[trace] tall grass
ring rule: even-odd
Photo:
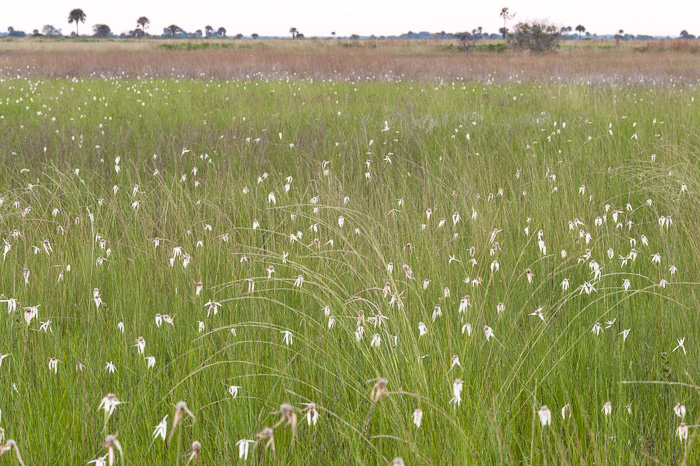
[[[458,80],[492,82],[574,82],[586,84],[623,84],[666,85],[670,83],[697,83],[700,78],[700,46],[693,41],[626,41],[617,46],[611,41],[568,41],[555,53],[539,54],[511,51],[502,54],[499,41],[489,41],[479,45],[474,53],[460,52],[457,41],[433,40],[347,41],[343,40],[130,40],[81,42],[70,40],[45,40],[26,39],[0,42],[0,75],[61,78],[106,76],[135,78],[140,77],[204,79],[268,79],[306,78],[316,80],[363,81],[367,80],[402,81],[423,81]]]
[[[309,80],[47,79],[18,77],[1,81],[0,132],[0,228],[11,247],[1,266],[0,292],[26,306],[40,305],[38,318],[26,325],[22,309],[0,317],[0,353],[9,355],[0,368],[0,407],[5,435],[16,440],[28,464],[81,464],[104,454],[104,435],[118,433],[127,464],[183,464],[189,444],[200,441],[202,464],[237,462],[239,442],[278,422],[280,404],[288,403],[300,409],[296,438],[287,426],[274,429],[275,453],[261,443],[251,446],[251,463],[310,464],[387,463],[399,455],[409,464],[697,463],[694,427],[688,440],[680,443],[673,408],[679,402],[688,407],[687,425],[697,425],[698,374],[699,184],[697,87],[691,85],[658,87],[606,85],[443,82],[313,82]],[[185,401],[197,419],[182,421],[170,446],[151,434],[166,413],[170,430],[177,401]],[[97,405],[110,392],[123,402],[105,424]],[[319,406],[319,424],[310,428],[301,418],[307,401]],[[373,404],[369,394],[377,378],[386,378],[388,394]],[[545,404],[554,412],[552,426],[541,427],[536,413]],[[450,402],[456,378],[464,381],[461,406]],[[355,339],[360,311],[365,317],[363,340]],[[594,280],[589,265],[592,258],[600,264],[602,277]],[[639,255],[622,267],[620,258],[634,247]],[[174,316],[173,324],[155,325],[156,314]],[[425,412],[420,429],[411,420],[416,407]],[[465,294],[472,304],[463,315],[457,311]],[[140,335],[147,341],[144,355],[133,345]],[[381,314],[389,318],[379,327],[366,320]],[[49,358],[60,359],[57,375],[48,369]],[[572,417],[563,420],[558,412],[569,403]],[[97,287],[104,304],[97,309],[92,296]],[[584,282],[593,282],[597,292],[581,293]],[[672,227],[658,226],[660,216],[673,218]],[[615,321],[597,337],[590,329]],[[192,257],[186,267],[172,248]],[[501,249],[491,255],[493,229]],[[401,268],[409,264],[416,279],[408,279]],[[492,327],[496,338],[485,339],[484,325]],[[148,369],[144,356],[155,356],[155,368]],[[222,304],[208,317],[208,301]],[[419,337],[418,322],[425,322],[428,334]],[[106,374],[105,363],[113,362],[118,372]],[[614,408],[610,416],[601,411],[608,400]],[[682,337],[687,351],[672,351]],[[375,333],[382,339],[378,347],[369,346]],[[242,387],[235,398],[228,392],[231,385]],[[285,344],[284,331],[292,332],[293,344]],[[542,306],[544,321],[530,314]],[[538,248],[539,229],[548,250]],[[403,306],[388,304],[394,292]],[[50,319],[52,332],[39,330]],[[570,230],[574,218],[585,224]],[[443,314],[432,321],[438,303]],[[661,265],[650,262],[659,252]]]

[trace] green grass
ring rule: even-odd
[[[160,44],[157,48],[169,50],[184,50],[188,51],[203,50],[210,48],[219,49],[242,47],[242,44],[238,44],[229,42],[184,42],[180,43],[168,43]],[[252,45],[248,45],[248,47],[252,47]]]
[[[473,50],[479,52],[486,52],[490,53],[499,52],[506,52],[508,49],[507,44],[498,42],[499,43],[486,43],[478,44],[473,46]],[[448,52],[446,51],[460,52],[464,51],[462,46],[455,44],[449,44],[445,45],[440,45],[435,47],[436,52]]]
[[[487,43],[485,44],[479,44],[474,48],[478,51],[489,52],[505,52],[507,49],[507,45],[504,43]]]
[[[698,463],[700,457],[693,427],[688,441],[679,442],[673,407],[679,402],[688,407],[687,425],[698,424],[699,390],[685,385],[626,384],[622,381],[698,383],[700,225],[697,88],[692,86],[588,86],[581,84],[528,84],[259,81],[247,82],[103,79],[50,80],[15,78],[0,81],[0,230],[11,247],[0,267],[0,292],[26,306],[39,306],[39,317],[27,325],[20,310],[0,316],[0,353],[9,354],[0,367],[1,426],[18,444],[27,464],[83,464],[105,453],[104,435],[118,433],[126,464],[184,464],[192,440],[202,442],[201,464],[226,464],[238,461],[236,442],[277,423],[281,403],[320,405],[318,425],[310,427],[300,418],[296,439],[285,425],[274,429],[276,452],[252,445],[249,462],[271,464],[386,464],[399,455],[409,464]],[[170,431],[177,401],[186,401],[197,422],[184,418],[169,447],[151,432],[166,414]],[[380,312],[389,319],[378,328],[366,321],[364,339],[354,339],[359,311],[369,318]],[[377,377],[387,377],[389,394],[374,405],[368,398]],[[123,402],[106,422],[98,404],[110,392]],[[541,427],[535,413],[544,404],[553,412],[552,426]],[[451,405],[453,381],[464,380],[461,406]],[[404,304],[401,310],[381,294],[386,281]],[[622,267],[618,255],[628,255],[634,237],[639,257]],[[181,256],[169,263],[176,245],[192,258],[185,269]],[[174,316],[174,325],[155,326],[156,313]],[[612,327],[595,337],[592,325],[616,319]],[[491,256],[490,234],[497,227],[500,250]],[[600,263],[602,278],[593,281],[590,258]],[[207,316],[207,301],[221,302],[218,314]],[[411,421],[416,407],[425,413],[419,429]],[[578,286],[594,281],[596,292],[582,295]],[[472,297],[465,315],[458,312],[460,298]],[[140,335],[147,341],[144,355],[133,346]],[[569,402],[572,418],[563,421],[559,410]],[[659,227],[659,216],[672,216],[673,226]],[[542,230],[547,254],[538,249],[537,231]],[[104,304],[96,309],[92,289],[98,288]],[[59,358],[57,375],[48,369],[49,358]],[[486,342],[483,326],[492,327],[496,338]],[[407,279],[401,265],[410,265],[416,280]],[[484,279],[479,287],[464,283],[466,277]],[[542,306],[545,322],[528,314]],[[242,386],[236,399],[227,392],[230,385]],[[374,333],[382,336],[379,348],[369,346]],[[293,333],[293,345],[285,345],[282,331]],[[568,222],[578,218],[586,225],[569,230]],[[149,370],[143,356],[155,356],[156,366]],[[431,320],[435,304],[440,304],[443,316]],[[52,332],[40,331],[40,323],[50,319]],[[688,352],[672,351],[682,337]],[[104,372],[108,360],[118,368],[114,375]],[[606,401],[612,401],[612,416],[601,412]],[[450,368],[452,355],[458,355],[462,365]],[[325,307],[336,320],[329,330]],[[571,281],[568,292],[559,287],[565,277]],[[293,285],[298,274],[305,278],[302,288]],[[43,252],[44,239],[53,247],[50,255]],[[654,253],[661,254],[661,265],[650,262]],[[429,334],[418,337],[421,320]],[[619,210],[620,229],[611,218]],[[626,342],[618,333],[631,328]]]

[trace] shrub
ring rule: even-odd
[[[477,36],[473,34],[469,33],[463,33],[458,36],[459,38],[459,49],[462,51],[472,51],[476,46],[477,40]]]
[[[480,44],[476,46],[475,50],[482,52],[497,52],[495,53],[505,52],[507,49],[506,43],[498,42],[496,43],[490,43]]]
[[[561,36],[557,27],[548,23],[535,21],[530,23],[524,22],[519,23],[515,26],[514,31],[510,36],[511,45],[515,48],[524,50],[528,50],[539,53],[553,50],[558,48],[558,43]]]

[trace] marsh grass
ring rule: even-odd
[[[689,425],[698,424],[697,359],[700,225],[697,87],[675,86],[430,82],[336,83],[305,80],[59,79],[21,78],[3,79],[0,130],[0,228],[12,247],[0,268],[0,291],[27,306],[40,305],[39,321],[51,320],[52,333],[40,332],[37,320],[27,327],[19,311],[0,317],[0,353],[11,353],[0,369],[2,427],[17,442],[28,464],[82,464],[103,454],[104,433],[118,433],[126,464],[182,463],[185,446],[200,441],[202,464],[235,462],[240,439],[250,439],[278,421],[280,404],[316,403],[320,416],[317,426],[274,429],[274,453],[262,443],[251,447],[250,462],[269,464],[386,464],[399,455],[410,464],[696,463],[699,458],[694,436],[679,444],[673,407],[680,401],[688,407]],[[175,449],[151,437],[154,426],[184,400],[197,421],[179,423]],[[578,263],[588,247],[603,269],[594,294],[581,294],[576,287],[591,279],[588,262]],[[593,222],[607,203],[635,222],[631,229]],[[389,318],[380,328],[367,323],[363,341],[354,338],[359,310],[369,318],[381,313]],[[490,273],[489,235],[498,228],[500,272]],[[106,421],[96,407],[108,392],[123,402]],[[593,239],[589,245],[566,225],[580,218]],[[542,404],[552,409],[553,424],[543,429],[535,417]],[[381,290],[387,280],[404,305],[390,307]],[[632,237],[640,256],[622,269],[618,256],[629,252]],[[464,380],[461,406],[450,404],[454,379]],[[378,378],[387,378],[386,394],[373,401],[369,397]],[[179,258],[169,264],[176,245],[192,258],[186,269]],[[174,316],[174,325],[155,326],[155,313]],[[617,319],[598,337],[590,332],[595,323]],[[468,294],[472,304],[464,315],[457,312],[461,297]],[[410,419],[416,407],[425,413],[419,430]],[[548,253],[538,251],[536,234],[542,229]],[[33,253],[48,238],[55,253]],[[207,301],[220,302],[218,313],[207,317]],[[52,356],[62,361],[56,375],[46,365]],[[563,422],[558,410],[569,402],[572,416]],[[98,287],[104,304],[97,310],[91,291]],[[133,345],[139,335],[147,342],[142,356]],[[659,227],[659,216],[672,216],[673,227]],[[634,381],[680,382],[691,385],[621,383]],[[417,280],[406,279],[401,265],[411,266]],[[483,325],[492,327],[496,338],[486,342]],[[439,302],[443,315],[433,322],[430,314]],[[427,323],[428,335],[418,337],[418,321]],[[462,280],[477,276],[484,280],[478,288]],[[528,315],[542,305],[546,321]],[[688,353],[672,350],[684,336]],[[113,360],[118,372],[106,374],[105,362]],[[155,356],[157,365],[149,370],[143,356]],[[609,417],[600,410],[608,400],[614,407]],[[369,347],[374,333],[381,335],[380,347]],[[303,231],[300,241],[290,244],[289,234]],[[622,278],[631,278],[633,288],[623,292]],[[662,265],[651,264],[651,254],[661,253]],[[236,398],[227,392],[230,385],[242,386]],[[563,277],[572,280],[568,292],[559,287]],[[283,331],[293,332],[293,344],[283,342]],[[8,239],[12,229],[21,230],[21,240]],[[21,274],[26,266],[32,272],[27,286]],[[473,326],[471,337],[461,331],[465,322]],[[329,330],[325,305],[336,322]],[[531,285],[524,274],[528,267],[535,275]],[[449,367],[455,353],[462,366]],[[476,265],[468,263],[474,245]],[[619,332],[632,328],[625,342]],[[292,175],[289,193],[282,187]],[[452,225],[454,211],[463,219]]]
[[[457,41],[432,39],[420,40],[363,40],[359,41],[320,39],[298,40],[237,40],[233,39],[203,40],[70,40],[18,39],[0,42],[0,75],[60,78],[106,76],[205,79],[266,79],[307,78],[316,80],[359,81],[454,81],[563,83],[664,85],[668,83],[697,83],[700,78],[700,44],[689,40],[624,41],[617,45],[612,41],[597,40],[567,41],[557,53],[535,54],[505,50],[502,41],[488,41],[478,44],[473,53],[462,52]]]

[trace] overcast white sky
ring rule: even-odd
[[[329,36],[332,30],[340,36],[355,34],[393,35],[409,31],[452,32],[471,30],[481,25],[486,32],[496,33],[502,24],[498,16],[501,7],[506,6],[518,14],[515,19],[548,19],[560,26],[584,25],[588,31],[601,34],[613,33],[622,28],[626,33],[677,36],[683,28],[694,34],[700,34],[700,0],[587,0],[583,1],[561,0],[345,0],[198,0],[185,2],[181,0],[0,0],[0,30],[5,31],[9,25],[27,32],[50,24],[68,34],[75,28],[67,22],[69,10],[82,7],[87,16],[86,24],[81,26],[81,31],[90,32],[93,24],[106,23],[118,34],[134,28],[138,16],[146,16],[151,20],[150,33],[160,34],[163,28],[174,23],[188,31],[203,29],[206,25],[226,27],[228,34],[288,35],[289,27],[296,27],[307,36]]]

